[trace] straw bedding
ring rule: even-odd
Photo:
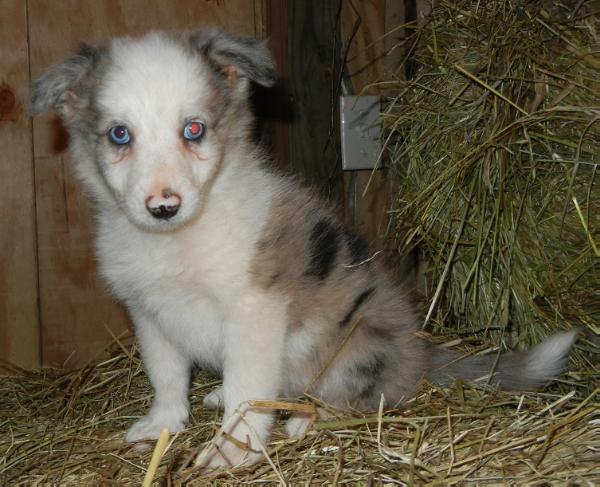
[[[400,408],[364,414],[330,410],[327,419],[316,421],[303,438],[295,441],[284,436],[280,420],[268,449],[270,460],[248,469],[207,474],[193,468],[193,458],[203,444],[210,439],[218,425],[219,413],[202,409],[201,400],[218,382],[206,375],[197,376],[192,387],[192,420],[186,431],[173,437],[155,475],[155,481],[163,485],[205,484],[213,481],[221,485],[247,483],[381,485],[479,483],[519,483],[570,482],[576,485],[592,485],[600,480],[600,407],[597,375],[579,371],[570,373],[545,393],[511,394],[460,383],[444,390],[423,382],[416,395]],[[113,352],[112,357],[99,364],[68,373],[48,370],[34,373],[12,370],[14,376],[0,380],[0,484],[5,485],[57,484],[64,485],[141,485],[150,461],[151,451],[140,453],[122,441],[125,429],[149,408],[152,392],[135,350],[122,348]],[[279,409],[291,409],[293,404],[279,403]]]
[[[317,419],[302,439],[285,438],[279,421],[267,449],[270,460],[242,470],[204,473],[193,468],[193,457],[217,429],[221,413],[203,410],[201,400],[219,381],[200,372],[192,386],[192,417],[188,429],[172,437],[153,478],[159,485],[256,483],[378,485],[450,485],[459,484],[598,485],[600,481],[600,386],[594,331],[598,332],[598,221],[600,197],[595,181],[600,144],[598,5],[594,2],[444,1],[408,40],[413,81],[383,83],[391,102],[381,121],[387,130],[386,143],[398,189],[394,212],[400,251],[407,253],[418,245],[423,257],[429,329],[472,351],[493,351],[507,342],[534,343],[550,331],[583,324],[592,333],[582,338],[569,372],[542,393],[512,394],[459,382],[446,389],[422,382],[414,397],[395,409],[366,413],[336,411],[305,397],[303,403],[320,405],[328,412],[326,419]],[[126,428],[149,408],[152,392],[136,351],[117,341],[109,359],[74,372],[28,372],[5,366],[9,375],[0,380],[0,481],[1,485],[140,485],[146,475],[152,451],[140,452],[121,441]],[[284,418],[295,405],[283,402],[275,404]]]

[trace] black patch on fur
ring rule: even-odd
[[[357,394],[359,398],[363,400],[372,397],[375,392],[376,386],[385,368],[385,362],[384,358],[378,355],[375,355],[374,360],[366,363],[357,365],[354,370],[355,376],[362,384],[361,390]]]
[[[339,326],[343,327],[347,326],[350,322],[353,316],[362,304],[372,295],[376,288],[370,287],[372,288],[367,289],[360,294],[354,301],[352,306],[348,312],[343,319],[339,322]]]
[[[315,225],[312,230],[309,243],[310,247],[311,262],[304,275],[316,278],[323,281],[330,273],[336,258],[339,248],[340,235],[336,227],[326,219],[321,219]]]
[[[350,255],[351,260],[349,265],[356,265],[368,259],[368,247],[365,241],[360,237],[356,235],[349,231],[345,230],[344,233],[344,239]]]

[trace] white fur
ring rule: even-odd
[[[219,386],[205,396],[203,400],[203,406],[208,409],[212,409],[216,410],[222,408],[224,403],[223,390],[222,386]]]
[[[283,340],[285,300],[275,304],[261,301],[261,296],[249,296],[248,267],[252,254],[252,245],[240,245],[241,242],[255,243],[266,219],[265,210],[268,206],[264,193],[264,181],[260,188],[253,186],[251,195],[241,190],[237,193],[241,201],[211,199],[201,218],[173,234],[148,233],[137,228],[119,214],[101,215],[98,240],[101,270],[118,295],[130,308],[146,366],[155,390],[156,397],[149,415],[134,425],[127,435],[128,441],[157,437],[161,427],[167,426],[173,431],[181,430],[187,419],[187,384],[192,361],[216,370],[224,370],[224,396],[225,418],[229,417],[244,400],[276,398],[279,388],[279,370],[283,345],[262,339],[266,332],[261,329],[274,322],[282,324],[278,337],[270,330],[272,340]],[[270,415],[261,414],[254,417],[259,438],[266,440],[270,426]],[[221,465],[216,460],[211,466]]]
[[[116,41],[111,48],[111,64],[97,93],[97,101],[102,117],[100,124],[101,132],[107,132],[113,126],[121,124],[129,127],[134,143],[131,153],[123,161],[115,163],[117,156],[107,152],[108,158],[103,165],[103,174],[113,193],[132,221],[140,226],[155,228],[157,223],[145,207],[145,201],[155,187],[169,187],[181,196],[182,202],[179,212],[175,218],[163,223],[170,228],[189,220],[197,211],[203,196],[203,186],[220,163],[219,157],[211,140],[215,134],[209,130],[201,147],[193,151],[181,150],[181,135],[184,119],[194,117],[205,118],[207,89],[203,82],[207,74],[191,55],[163,36],[152,35],[138,41]],[[192,155],[202,158],[201,162]]]
[[[555,334],[530,350],[526,357],[526,362],[524,374],[533,381],[541,383],[547,382],[561,373],[568,358],[568,354],[580,331],[579,329],[574,329],[567,332]]]
[[[285,427],[285,431],[287,435],[291,438],[300,438],[306,433],[310,426],[314,421],[314,417],[307,414],[298,413],[291,416],[286,422]]]
[[[129,442],[157,437],[162,427],[179,432],[188,419],[188,384],[192,362],[223,372],[222,401],[216,398],[213,405],[224,404],[226,422],[247,400],[275,398],[281,387],[281,367],[287,301],[266,296],[251,285],[249,269],[257,241],[266,222],[273,194],[279,191],[277,180],[260,168],[258,160],[251,154],[238,152],[234,147],[222,153],[205,104],[211,99],[204,82],[207,67],[163,35],[152,35],[139,40],[116,41],[111,48],[111,64],[96,97],[102,115],[101,132],[107,132],[113,125],[126,124],[136,142],[124,158],[110,146],[99,154],[100,163],[84,158],[75,141],[73,150],[78,160],[80,175],[97,199],[99,209],[97,243],[100,271],[116,295],[128,305],[135,327],[145,365],[156,394],[150,412],[133,425],[125,437]],[[167,222],[154,219],[144,205],[154,187],[168,187],[180,195],[182,201],[179,213]],[[230,433],[245,442],[246,436],[263,443],[268,439],[273,413],[248,411],[244,422],[238,422]],[[208,130],[202,144],[188,150],[182,146],[181,135],[184,120],[195,116],[205,121]],[[230,459],[218,457],[208,460],[207,467],[242,462],[246,454],[230,442],[220,448]]]

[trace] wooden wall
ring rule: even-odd
[[[91,212],[74,179],[70,161],[66,153],[67,136],[57,117],[52,113],[30,120],[26,111],[29,81],[50,65],[63,59],[82,42],[99,43],[114,35],[133,34],[154,28],[172,29],[193,28],[205,24],[220,25],[240,35],[263,37],[262,1],[242,0],[0,0],[0,200],[0,240],[2,251],[0,255],[0,358],[27,368],[46,366],[77,366],[91,359],[111,341],[110,332],[118,334],[127,329],[127,319],[123,310],[106,292],[96,274],[91,235]]]
[[[37,258],[36,245],[34,175],[32,160],[32,144],[31,123],[25,109],[28,90],[29,72],[28,26],[26,4],[21,0],[0,0],[0,191],[1,204],[0,215],[0,319],[0,357],[6,360],[14,361],[25,367],[37,367],[40,363],[38,311]]]
[[[219,25],[237,34],[267,38],[283,78],[278,88],[259,102],[270,104],[268,138],[282,166],[325,188],[325,192],[343,205],[350,180],[340,170],[337,132],[330,135],[333,94],[340,60],[334,43],[345,42],[358,12],[363,21],[350,50],[349,65],[357,91],[387,70],[381,58],[387,44],[381,39],[393,16],[403,15],[401,0],[352,0],[327,0],[0,0],[0,285],[0,361],[32,369],[41,366],[75,367],[94,359],[113,338],[129,328],[124,310],[109,296],[96,275],[92,242],[91,211],[76,183],[66,150],[68,137],[56,115],[50,114],[30,119],[26,111],[29,82],[48,66],[63,59],[83,41],[97,44],[114,35],[134,34],[153,28],[170,29],[193,28],[206,24]],[[385,183],[378,173],[365,197],[361,197],[354,221],[375,242],[385,226]],[[358,175],[358,188],[364,188],[370,176],[369,172]]]

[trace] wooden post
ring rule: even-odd
[[[342,202],[342,187],[339,140],[337,91],[340,65],[340,52],[338,18],[341,0],[272,0],[268,6],[270,46],[273,50],[281,77],[278,95],[284,107],[283,113],[274,124],[274,148],[282,166],[289,169],[320,190],[334,202]]]

